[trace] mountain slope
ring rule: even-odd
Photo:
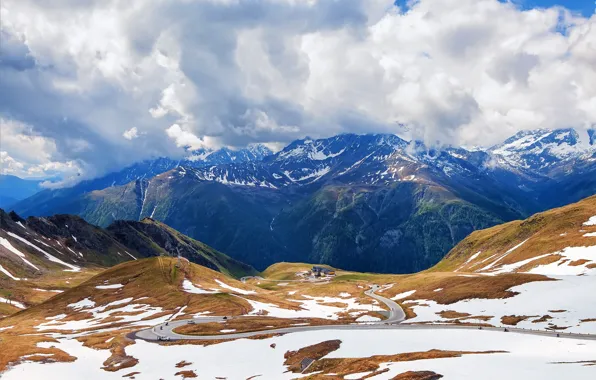
[[[14,204],[20,200],[27,198],[42,190],[40,186],[39,186],[42,181],[38,180],[32,180],[22,179],[16,176],[0,174],[0,208],[6,208]]]
[[[46,218],[29,217],[26,221],[14,213],[8,214],[0,209],[0,299],[0,316],[16,312],[32,304],[36,304],[80,283],[104,268],[127,261],[145,257],[182,255],[184,258],[229,275],[238,277],[258,274],[253,268],[184,235],[161,223],[146,219],[141,222],[118,221],[105,230],[87,223],[81,217],[69,215],[57,215]]]
[[[528,219],[515,221],[472,233],[455,247],[443,260],[431,270],[435,271],[482,272],[498,273],[503,272],[522,272],[552,274],[560,273],[579,274],[596,273],[596,195],[579,202],[533,215]]]
[[[162,221],[183,233],[260,269],[280,260],[324,263],[353,270],[401,273],[422,270],[437,263],[451,248],[472,231],[527,216],[539,211],[578,200],[596,193],[596,146],[573,130],[548,131],[538,130],[516,135],[504,143],[484,151],[449,147],[440,149],[430,148],[419,142],[407,142],[394,135],[361,135],[347,134],[319,140],[306,139],[294,141],[281,151],[260,160],[198,167],[180,166],[151,178],[140,178],[121,186],[113,186],[38,205],[40,199],[31,199],[31,204],[23,207],[42,214],[50,207],[81,216],[95,224],[106,226],[118,219],[142,220],[145,216]]]
[[[192,262],[228,275],[238,278],[259,273],[250,266],[233,259],[226,255],[202,243],[184,235],[162,223],[146,217],[141,222],[129,221],[116,221],[106,229],[115,239],[127,247],[136,251],[142,256],[147,257],[158,255],[175,257],[179,255]]]

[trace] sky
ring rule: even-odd
[[[395,133],[433,145],[493,145],[521,130],[573,127],[583,131],[596,125],[596,5],[590,1],[522,0],[418,0],[414,1],[368,0],[56,0],[3,0],[0,4],[0,173],[29,177],[59,178],[48,187],[59,187],[114,171],[139,161],[162,156],[181,157],[196,149],[239,148],[259,142],[275,148],[302,137],[326,137],[341,133]]]

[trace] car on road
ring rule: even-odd
[[[164,336],[158,336],[158,340],[161,341],[169,341],[171,340],[170,337]]]
[[[193,320],[191,320],[187,323],[190,325],[194,325],[197,323]]]

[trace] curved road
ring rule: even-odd
[[[260,335],[279,334],[320,330],[360,330],[393,329],[411,330],[424,329],[472,329],[477,330],[481,328],[473,326],[441,325],[406,325],[400,324],[406,317],[404,311],[396,302],[375,293],[380,287],[375,285],[364,293],[389,307],[389,317],[385,320],[378,322],[369,322],[365,324],[357,324],[310,326],[297,326],[257,331],[211,335],[183,335],[172,331],[178,327],[191,323],[196,324],[214,322],[222,322],[227,319],[221,316],[213,317],[203,317],[190,320],[181,320],[164,323],[151,328],[139,331],[133,334],[134,338],[149,341],[172,340],[219,340],[249,338]],[[563,338],[596,340],[596,335],[586,334],[569,334],[537,330],[529,330],[507,327],[506,332]],[[496,331],[505,331],[503,327],[482,327],[481,330]],[[240,319],[244,316],[226,318],[229,319]]]

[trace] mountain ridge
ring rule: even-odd
[[[308,139],[296,140],[278,152],[258,160],[192,167],[181,165],[150,178],[140,178],[121,186],[113,186],[70,197],[66,203],[56,205],[60,211],[79,215],[96,224],[106,226],[116,219],[141,220],[146,217],[157,219],[187,234],[258,268],[263,268],[276,261],[308,261],[324,263],[352,270],[388,272],[410,272],[425,269],[437,263],[451,248],[472,231],[527,216],[542,210],[579,200],[596,192],[596,145],[581,142],[576,132],[569,130],[546,131],[538,130],[516,135],[501,144],[484,151],[450,147],[440,149],[430,148],[419,142],[408,142],[393,134],[344,134],[325,139]],[[34,210],[41,214],[53,202],[34,198],[17,207],[27,214]],[[520,157],[520,161],[516,163],[511,157]]]

